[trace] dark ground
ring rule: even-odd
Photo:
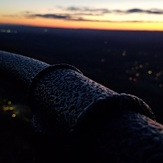
[[[121,93],[123,92],[133,94],[143,99],[151,107],[155,114],[157,122],[163,123],[163,63],[163,48],[162,44],[163,40],[163,32],[127,31],[107,31],[85,30],[73,30],[29,27],[21,26],[16,26],[0,25],[0,50],[8,51],[28,56],[41,60],[50,64],[63,63],[68,63],[73,65],[80,69],[86,76],[112,89],[117,92]],[[37,156],[40,151],[37,153],[34,146],[39,146],[35,138],[36,136],[31,125],[31,118],[30,111],[26,109],[26,95],[15,85],[6,80],[4,75],[1,75],[0,82],[0,106],[1,110],[0,129],[1,133],[0,150],[0,162],[37,162]],[[18,118],[12,118],[13,111],[4,111],[4,106],[16,106],[16,110],[22,110]]]

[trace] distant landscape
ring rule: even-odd
[[[63,63],[68,63],[73,65],[80,69],[86,76],[120,93],[124,92],[133,94],[138,96],[147,102],[155,112],[158,121],[163,122],[163,103],[162,99],[163,95],[163,45],[162,47],[163,39],[163,32],[130,31],[104,31],[98,30],[76,29],[64,29],[46,28],[25,26],[7,25],[0,25],[0,50],[8,51],[20,54],[39,59],[50,64]],[[1,89],[1,96],[9,96],[11,99],[13,92],[11,92],[3,86],[4,80]],[[19,95],[17,100],[14,94],[14,100],[19,101]]]
[[[119,93],[127,93],[135,95],[143,99],[152,109],[158,122],[163,123],[163,51],[163,32],[131,31],[106,31],[82,29],[66,29],[46,28],[25,26],[7,25],[0,25],[0,50],[11,52],[35,58],[50,64],[65,63],[71,64],[81,70],[84,75],[110,88]],[[24,157],[27,162],[36,162],[37,154],[38,152],[39,157],[43,144],[39,150],[39,145],[33,135],[35,135],[31,126],[31,114],[27,104],[26,94],[19,88],[19,85],[13,84],[1,71],[0,84],[0,124],[1,138],[0,142],[1,146],[0,151],[0,162],[10,162],[11,160],[15,160],[15,162],[24,162]],[[36,151],[33,147],[34,142],[38,147]],[[45,159],[47,162],[47,156],[45,155]]]

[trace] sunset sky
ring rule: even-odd
[[[125,30],[159,30],[163,31],[163,0],[99,0],[59,0],[61,1],[51,0],[0,0],[0,24],[17,24],[39,26],[55,27],[70,28],[81,28],[102,29]]]

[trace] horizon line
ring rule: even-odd
[[[19,26],[30,27],[43,28],[58,29],[65,29],[69,30],[67,29],[74,30],[87,30],[102,31],[127,31],[140,32],[138,31],[142,32],[140,31],[145,32],[163,32],[163,30],[158,30],[142,29],[109,29],[103,28],[105,29],[99,28],[91,28],[75,27],[61,27],[53,26],[55,27],[49,26],[36,25],[26,24],[22,24],[6,23],[0,23],[0,25],[15,26]]]

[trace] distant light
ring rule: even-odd
[[[7,31],[6,29],[6,33],[11,33],[11,30],[9,28]]]
[[[159,84],[159,87],[162,88],[163,86],[163,84]]]
[[[148,70],[148,74],[151,75],[152,73],[152,71],[150,70]]]
[[[143,68],[143,65],[141,64],[140,63],[139,68]]]
[[[131,77],[129,77],[129,79],[131,82],[133,78]]]
[[[140,73],[136,73],[135,76],[138,77],[140,76]]]
[[[105,63],[105,59],[103,58],[99,61],[103,63],[104,61]]]
[[[161,70],[160,72],[156,73],[156,77],[158,77],[162,75],[162,74]]]
[[[125,57],[127,52],[125,51],[123,51],[122,56]]]
[[[135,69],[135,67],[132,67],[131,70],[134,71]]]
[[[137,66],[134,68],[137,70],[140,68]]]
[[[13,103],[10,101],[9,100],[7,104],[10,105]]]
[[[5,33],[6,31],[7,30],[4,29],[0,30],[0,32]]]
[[[3,111],[10,111],[14,110],[14,107],[8,106],[4,106],[3,109]]]
[[[137,79],[135,78],[133,78],[133,82],[137,82]]]
[[[44,29],[45,34],[47,31],[48,33],[48,29]]]
[[[5,33],[11,33],[13,32],[9,29],[5,30],[7,29],[1,29],[0,32]]]
[[[12,114],[12,117],[15,118],[16,116],[16,114]]]

